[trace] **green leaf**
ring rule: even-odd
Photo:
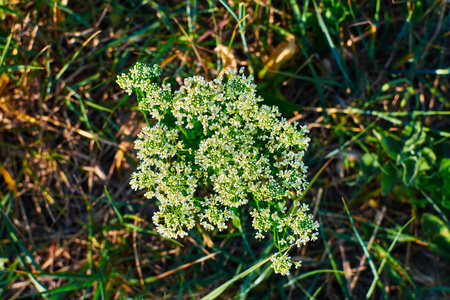
[[[406,140],[403,150],[404,152],[408,152],[415,149],[426,141],[426,135],[425,131],[423,131],[422,127],[421,122],[417,122],[414,127],[414,131],[410,138]]]
[[[442,204],[446,209],[450,209],[450,197],[446,196],[448,195],[443,195]]]
[[[381,173],[381,185],[382,195],[384,196],[388,194],[394,189],[398,182],[397,168],[391,164],[389,163],[383,167],[384,171],[384,172]]]
[[[412,185],[418,173],[418,165],[419,167],[418,161],[416,157],[412,157],[402,161],[402,165],[404,170],[403,175],[403,181],[405,185]]]
[[[442,158],[439,169],[439,174],[444,178],[450,178],[450,158],[444,158],[443,160]]]
[[[419,184],[418,185],[429,191],[435,192],[440,190],[442,187],[442,181],[438,174],[439,173],[432,173],[429,175],[423,173],[419,175],[418,175],[415,181]]]
[[[436,163],[436,159],[437,159],[436,155],[431,148],[427,147],[424,147],[421,152],[422,152],[423,155],[427,160],[430,165],[434,165]],[[450,158],[449,161],[450,163]]]
[[[377,131],[374,128],[373,132],[375,136],[379,141],[382,146],[390,157],[394,160],[396,161],[402,149],[402,146],[400,142],[391,137],[386,134],[382,134]]]
[[[420,154],[421,157],[419,163],[419,171],[426,171],[432,169],[436,162],[436,156],[432,149],[428,148],[429,147],[424,147],[419,154]]]
[[[242,229],[242,227],[241,223],[240,218],[236,216],[236,218],[235,216],[232,220],[232,224],[238,229]]]
[[[448,209],[450,209],[450,188],[448,188],[450,185],[450,176],[443,176],[443,178],[441,186],[440,185],[439,189],[442,190],[442,200],[441,202],[444,207]]]
[[[424,213],[422,217],[422,228],[427,236],[429,241],[430,248],[441,256],[446,260],[450,261],[450,230],[448,226],[441,219],[434,215],[429,213]]]
[[[377,157],[375,154],[371,153],[365,153],[361,158],[361,167],[363,170],[364,171],[369,171],[374,169],[378,167],[379,165],[377,161]]]

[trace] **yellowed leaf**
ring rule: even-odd
[[[162,67],[160,68],[162,68],[169,63],[174,60],[174,59],[179,57],[181,53],[180,52],[176,52],[175,54],[169,57],[162,62],[160,66]]]
[[[118,175],[121,176],[122,166],[122,165],[124,158],[125,151],[132,147],[132,143],[131,143],[128,141],[124,141],[120,143],[118,147],[118,150],[115,155],[115,168]]]
[[[6,88],[8,84],[10,79],[9,78],[6,73],[2,73],[0,76],[0,95],[2,95]]]
[[[274,50],[266,63],[264,69],[257,75],[261,78],[265,77],[266,74],[269,70],[272,73],[278,71],[280,67],[283,63],[287,61],[295,55],[297,48],[296,41],[294,35],[290,34],[286,37],[286,41],[281,42]]]
[[[13,193],[14,195],[15,198],[17,193],[16,185],[14,180],[10,174],[0,161],[0,170],[5,182],[6,182],[9,188]]]

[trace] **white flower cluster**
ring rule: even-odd
[[[135,143],[140,165],[132,176],[131,185],[134,190],[147,188],[145,196],[149,199],[156,198],[160,203],[159,210],[152,218],[159,233],[170,238],[184,237],[195,224],[196,217],[205,229],[222,231],[227,228],[227,221],[236,217],[237,208],[248,204],[254,208],[251,212],[253,219],[252,225],[257,230],[256,238],[263,239],[266,232],[273,231],[275,244],[280,251],[272,257],[275,273],[288,274],[292,263],[286,252],[280,250],[294,244],[299,246],[317,238],[318,223],[307,212],[309,207],[294,200],[304,191],[308,184],[305,175],[307,169],[302,160],[309,143],[307,128],[296,123],[290,124],[281,115],[277,108],[258,104],[263,100],[256,96],[256,87],[251,76],[245,77],[243,68],[239,73],[229,69],[225,72],[225,78],[220,77],[210,82],[198,76],[186,79],[183,86],[177,91],[173,91],[170,85],[157,86],[152,80],[161,75],[161,68],[155,65],[151,68],[138,62],[129,72],[118,77],[118,84],[129,93],[137,92],[140,109],[147,112],[156,120],[155,124],[142,130]]]
[[[273,270],[274,268],[275,273],[278,273],[282,275],[289,275],[289,271],[292,265],[292,262],[290,256],[289,257],[285,251],[285,253],[281,252],[279,252],[274,254],[271,258],[272,264]]]

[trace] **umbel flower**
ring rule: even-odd
[[[272,265],[276,273],[288,275],[292,264],[286,250],[294,244],[300,246],[317,239],[318,222],[313,220],[308,207],[297,200],[308,185],[305,175],[307,169],[302,160],[309,142],[307,126],[300,126],[295,122],[291,124],[282,118],[278,108],[259,104],[263,99],[256,95],[256,86],[251,75],[246,77],[242,68],[239,73],[232,69],[225,70],[225,79],[221,76],[210,82],[199,76],[187,78],[179,90],[173,91],[170,84],[159,86],[152,81],[163,72],[158,65],[151,67],[138,62],[128,73],[118,76],[117,83],[130,94],[136,91],[140,109],[150,114],[155,121],[151,126],[145,127],[139,134],[134,146],[140,163],[130,182],[133,189],[147,189],[145,197],[159,201],[159,210],[152,218],[160,235],[171,238],[184,237],[197,221],[207,230],[224,230],[228,228],[230,219],[237,218],[241,206],[248,206],[257,239],[263,239],[268,232],[272,232],[275,245],[280,251],[272,256]]]

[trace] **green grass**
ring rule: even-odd
[[[0,298],[93,299],[149,298],[154,299],[323,299],[331,297],[354,299],[442,299],[450,296],[449,234],[450,190],[450,95],[448,87],[449,20],[448,7],[440,1],[287,1],[68,1],[0,1]],[[124,94],[115,82],[115,77],[137,62],[164,64],[163,77],[177,85],[192,74],[213,78],[226,66],[246,66],[257,78],[258,90],[269,105],[278,105],[287,119],[294,118],[310,127],[311,146],[304,159],[310,170],[308,176],[313,182],[303,200],[311,205],[321,225],[319,241],[291,251],[291,256],[303,260],[303,266],[286,277],[273,274],[267,259],[274,250],[271,241],[256,244],[249,220],[241,219],[242,227],[225,233],[203,231],[199,227],[183,240],[164,239],[156,233],[150,220],[157,203],[147,201],[141,192],[133,192],[127,182],[137,163],[132,143],[142,126],[151,121],[138,110],[135,97]],[[318,177],[313,178],[330,159]]]

